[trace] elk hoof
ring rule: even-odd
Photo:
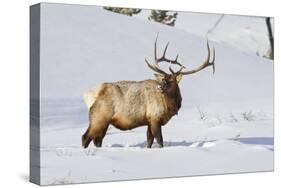
[[[95,139],[94,140],[94,145],[99,148],[102,146],[102,139],[98,138],[97,138]]]
[[[82,137],[82,146],[85,148],[87,148],[91,140],[91,139],[86,136],[86,135],[85,133]]]

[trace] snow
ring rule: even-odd
[[[265,17],[231,15],[225,14],[219,23],[218,23],[217,27],[213,28],[214,26],[219,20],[223,14],[202,13],[194,12],[183,12],[179,11],[175,26],[175,27],[186,31],[192,33],[201,37],[207,37],[212,40],[217,42],[224,43],[245,53],[262,56],[267,55],[270,46],[268,37],[268,33],[265,21]],[[141,13],[136,15],[137,18],[146,19],[150,14],[150,10],[143,10]],[[272,22],[272,27],[274,27],[273,20]]]
[[[206,55],[206,42],[204,38],[183,30],[135,18],[121,15],[106,11],[98,7],[86,6],[51,4],[41,3],[41,52],[40,89],[41,93],[40,106],[40,148],[31,148],[41,150],[40,162],[41,176],[41,185],[136,179],[232,173],[264,171],[272,171],[274,155],[273,126],[273,63],[263,58],[239,51],[226,43],[218,41],[212,41],[210,45],[216,48],[216,72],[213,76],[211,68],[192,76],[185,76],[180,84],[183,103],[178,115],[174,117],[163,129],[164,148],[158,148],[156,143],[151,150],[146,148],[146,128],[142,127],[127,131],[120,131],[111,126],[104,139],[102,148],[97,148],[91,143],[88,149],[83,149],[81,145],[81,136],[86,131],[88,124],[88,110],[82,99],[83,92],[103,82],[110,82],[120,80],[141,80],[153,78],[153,73],[146,66],[144,62],[145,56],[151,61],[154,38],[159,31],[158,47],[162,50],[166,42],[171,41],[167,53],[168,57],[174,57],[179,53],[179,61],[189,68],[193,68],[201,64]]]
[[[267,29],[265,21],[265,17],[247,16],[229,15],[225,15],[219,23],[216,28],[209,33],[208,32],[215,24],[219,20],[222,15],[220,14],[210,14],[190,13],[186,14],[184,13],[179,15],[179,18],[177,23],[177,27],[185,30],[192,33],[196,33],[203,37],[208,35],[208,38],[217,41],[221,43],[225,43],[239,50],[253,55],[256,54],[262,56],[266,54],[270,48]],[[196,27],[196,23],[198,26],[198,22],[202,22],[207,23],[200,26],[202,27]]]

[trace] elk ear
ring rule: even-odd
[[[180,74],[176,76],[176,80],[178,84],[181,80],[183,75],[181,74]]]
[[[166,77],[164,75],[160,74],[154,74],[155,78],[156,76],[157,81],[161,81]]]

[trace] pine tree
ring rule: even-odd
[[[133,16],[131,15],[137,14],[141,12],[141,9],[128,8],[124,8],[110,7],[103,7],[104,9],[117,13],[123,14],[129,16]]]
[[[177,12],[169,14],[168,15],[168,11],[162,10],[153,10],[152,9],[151,14],[148,19],[151,20],[164,24],[171,26],[174,26],[175,24],[175,23],[177,16]]]

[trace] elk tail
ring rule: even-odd
[[[89,110],[95,102],[97,97],[98,97],[99,91],[101,90],[102,86],[102,84],[93,89],[91,89],[87,91],[83,94],[83,98],[86,105],[88,109]]]

